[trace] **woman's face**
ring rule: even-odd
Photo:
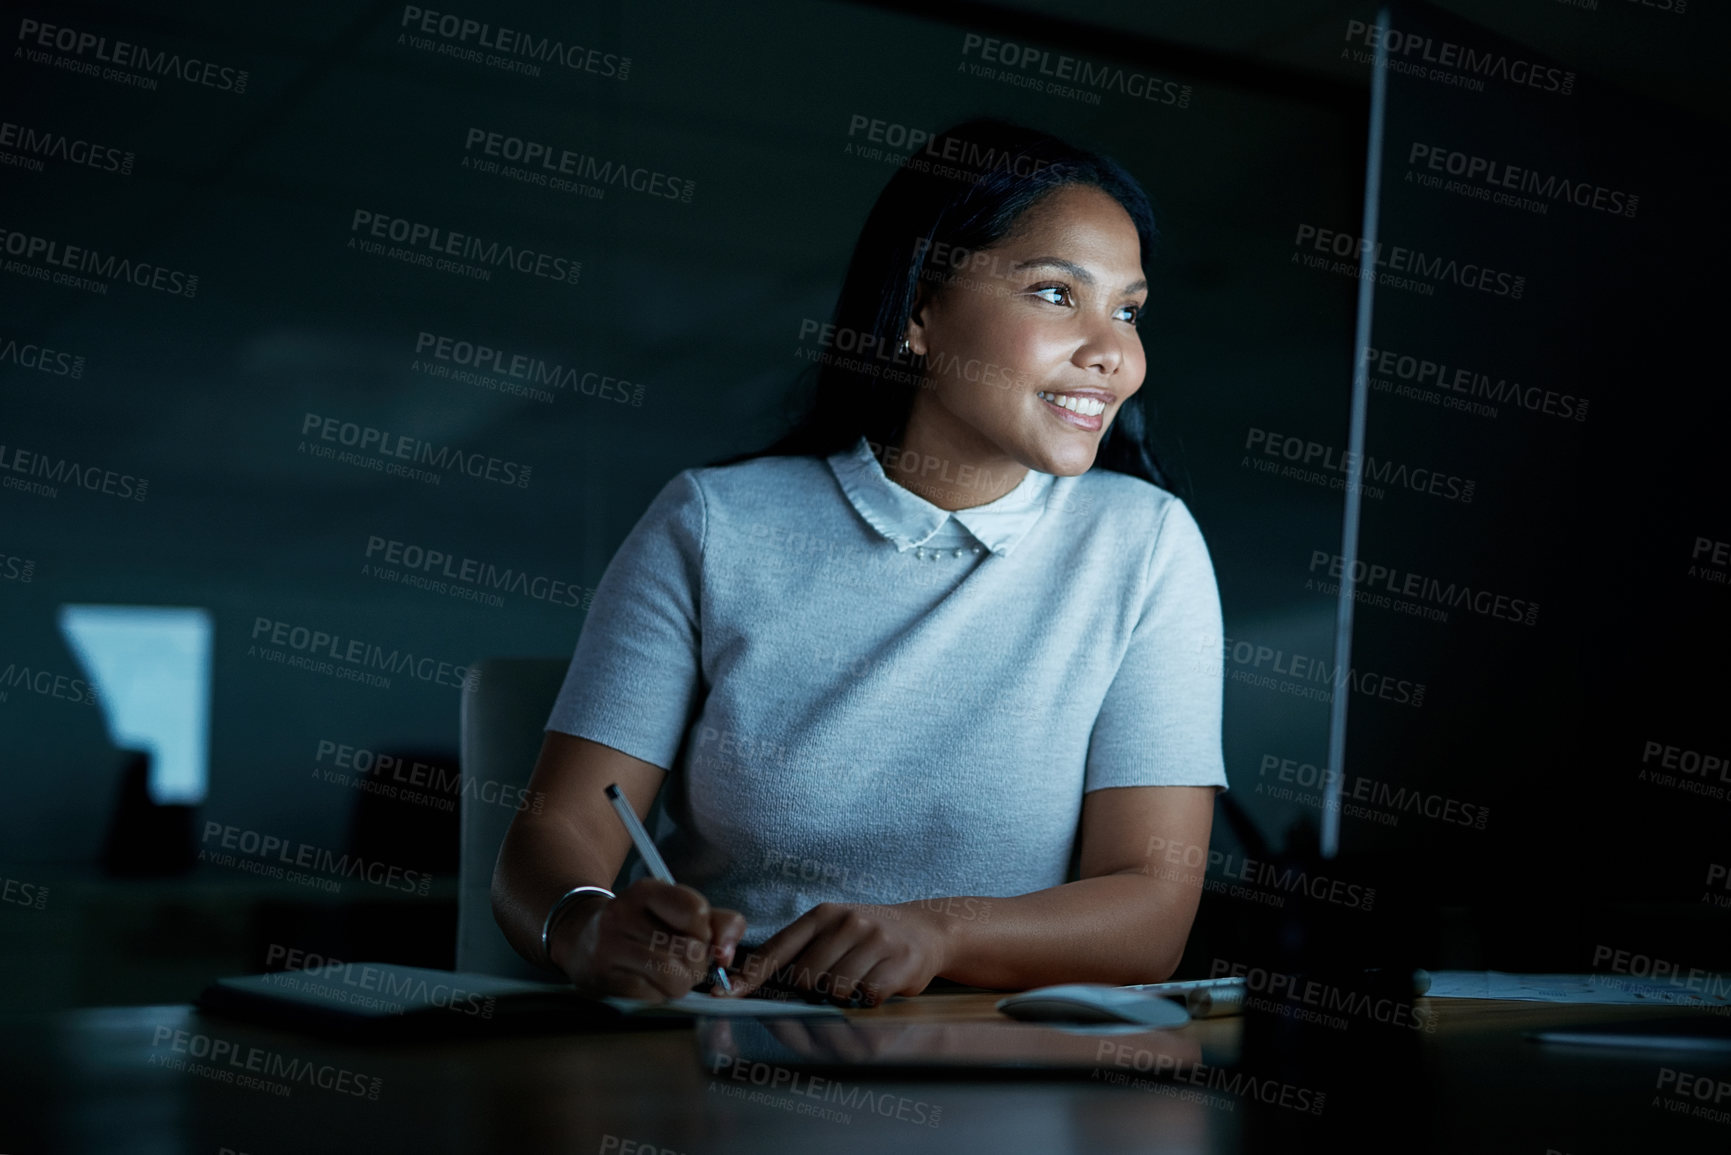
[[[920,294],[907,334],[912,351],[927,358],[926,380],[911,408],[906,447],[986,470],[1012,468],[1011,463],[1055,475],[1078,475],[1091,468],[1101,438],[1124,402],[1142,385],[1147,364],[1135,323],[1147,296],[1137,232],[1127,212],[1108,194],[1090,185],[1062,186],[1024,213],[1012,235],[990,248],[971,253],[933,251],[931,268],[960,270],[954,278]]]

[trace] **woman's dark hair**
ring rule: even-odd
[[[854,447],[862,433],[874,445],[894,444],[901,438],[925,366],[923,357],[898,352],[922,279],[934,287],[961,274],[983,251],[1010,235],[1025,212],[1057,189],[1077,185],[1096,187],[1114,198],[1128,213],[1139,237],[1141,261],[1148,261],[1155,234],[1152,211],[1144,191],[1130,174],[1108,157],[1078,148],[1049,134],[1001,120],[985,118],[963,122],[928,140],[907,158],[882,190],[857,238],[804,412],[790,431],[765,448],[712,463],[720,466],[763,456],[828,455]],[[1170,487],[1156,460],[1142,390],[1124,401],[1100,444],[1094,465]]]

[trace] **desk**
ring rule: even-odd
[[[699,1063],[690,1028],[387,1046],[338,1043],[198,1015],[186,1006],[102,1008],[7,1020],[0,1054],[6,1109],[0,1116],[0,1151],[15,1155],[52,1151],[246,1152],[250,1155],[327,1152],[579,1152],[620,1155],[861,1152],[1046,1153],[1292,1151],[1325,1144],[1332,1150],[1522,1152],[1723,1152],[1731,1148],[1731,1125],[1671,1111],[1654,1084],[1662,1066],[1731,1081],[1727,1058],[1539,1045],[1520,1037],[1534,1027],[1657,1015],[1654,1009],[1423,999],[1418,1006],[1438,1013],[1435,1033],[1415,1034],[1414,1061],[1400,1077],[1412,1093],[1376,1112],[1349,1111],[1337,1090],[1319,1117],[1183,1084],[1110,1085],[1093,1078],[1041,1079],[859,1080],[882,1101],[898,1095],[937,1111],[936,1126],[854,1109],[845,1123],[727,1093]],[[296,1082],[287,1097],[164,1066],[173,1031],[347,1071],[347,1079],[379,1080],[377,1100]],[[894,1003],[856,1016],[889,1021],[958,1022],[996,1019],[993,995],[942,993]],[[1228,1017],[1188,1025],[1208,1062],[1235,1052],[1244,1021]]]

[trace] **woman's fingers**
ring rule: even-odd
[[[865,974],[889,950],[889,940],[878,918],[850,907],[833,904],[819,904],[768,941],[747,961],[745,982],[735,992],[743,995],[772,980],[800,989],[812,991],[842,1001],[850,1001]]]
[[[819,930],[824,907],[820,906],[809,910],[769,939],[746,959],[741,971],[741,980],[734,984],[734,995],[743,996],[752,992],[782,972],[784,960],[796,956]]]
[[[624,937],[645,947],[653,957],[658,973],[689,979],[683,989],[687,990],[706,973],[712,950],[712,911],[703,895],[689,887],[672,885],[644,878],[629,888],[634,903],[621,912]]]
[[[891,997],[904,992],[914,981],[914,968],[907,959],[889,956],[881,959],[866,971],[859,984],[863,1005],[869,1007],[876,1006]]]
[[[882,932],[872,922],[856,911],[848,910],[832,917],[801,953],[791,960],[793,985],[842,1002],[849,1002],[860,979],[886,945]],[[857,955],[864,969],[850,969],[839,964]]]
[[[711,908],[704,896],[690,887],[677,886],[646,878],[627,888],[598,914],[593,955],[596,986],[603,993],[639,998],[674,998],[686,993],[706,975],[719,950],[731,954],[746,926],[739,912]]]
[[[736,949],[747,929],[747,923],[743,915],[736,911],[712,908],[710,912],[710,937],[712,945],[712,958],[719,966],[726,967],[732,965]]]
[[[653,879],[642,879],[627,890],[627,894],[641,892],[642,909],[662,922],[666,930],[689,937],[702,939],[707,946],[711,908],[703,895],[690,887],[664,883]]]
[[[865,1006],[876,1006],[888,993],[872,982],[872,976],[881,970],[889,955],[889,945],[880,938],[868,936],[854,944],[850,950],[834,963],[831,969],[834,977],[829,994],[839,1001],[856,1002]]]

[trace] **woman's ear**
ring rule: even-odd
[[[916,284],[916,293],[906,330],[906,337],[912,354],[922,356],[928,354],[930,337],[927,326],[929,310],[932,300],[932,296],[925,281],[921,278]]]

